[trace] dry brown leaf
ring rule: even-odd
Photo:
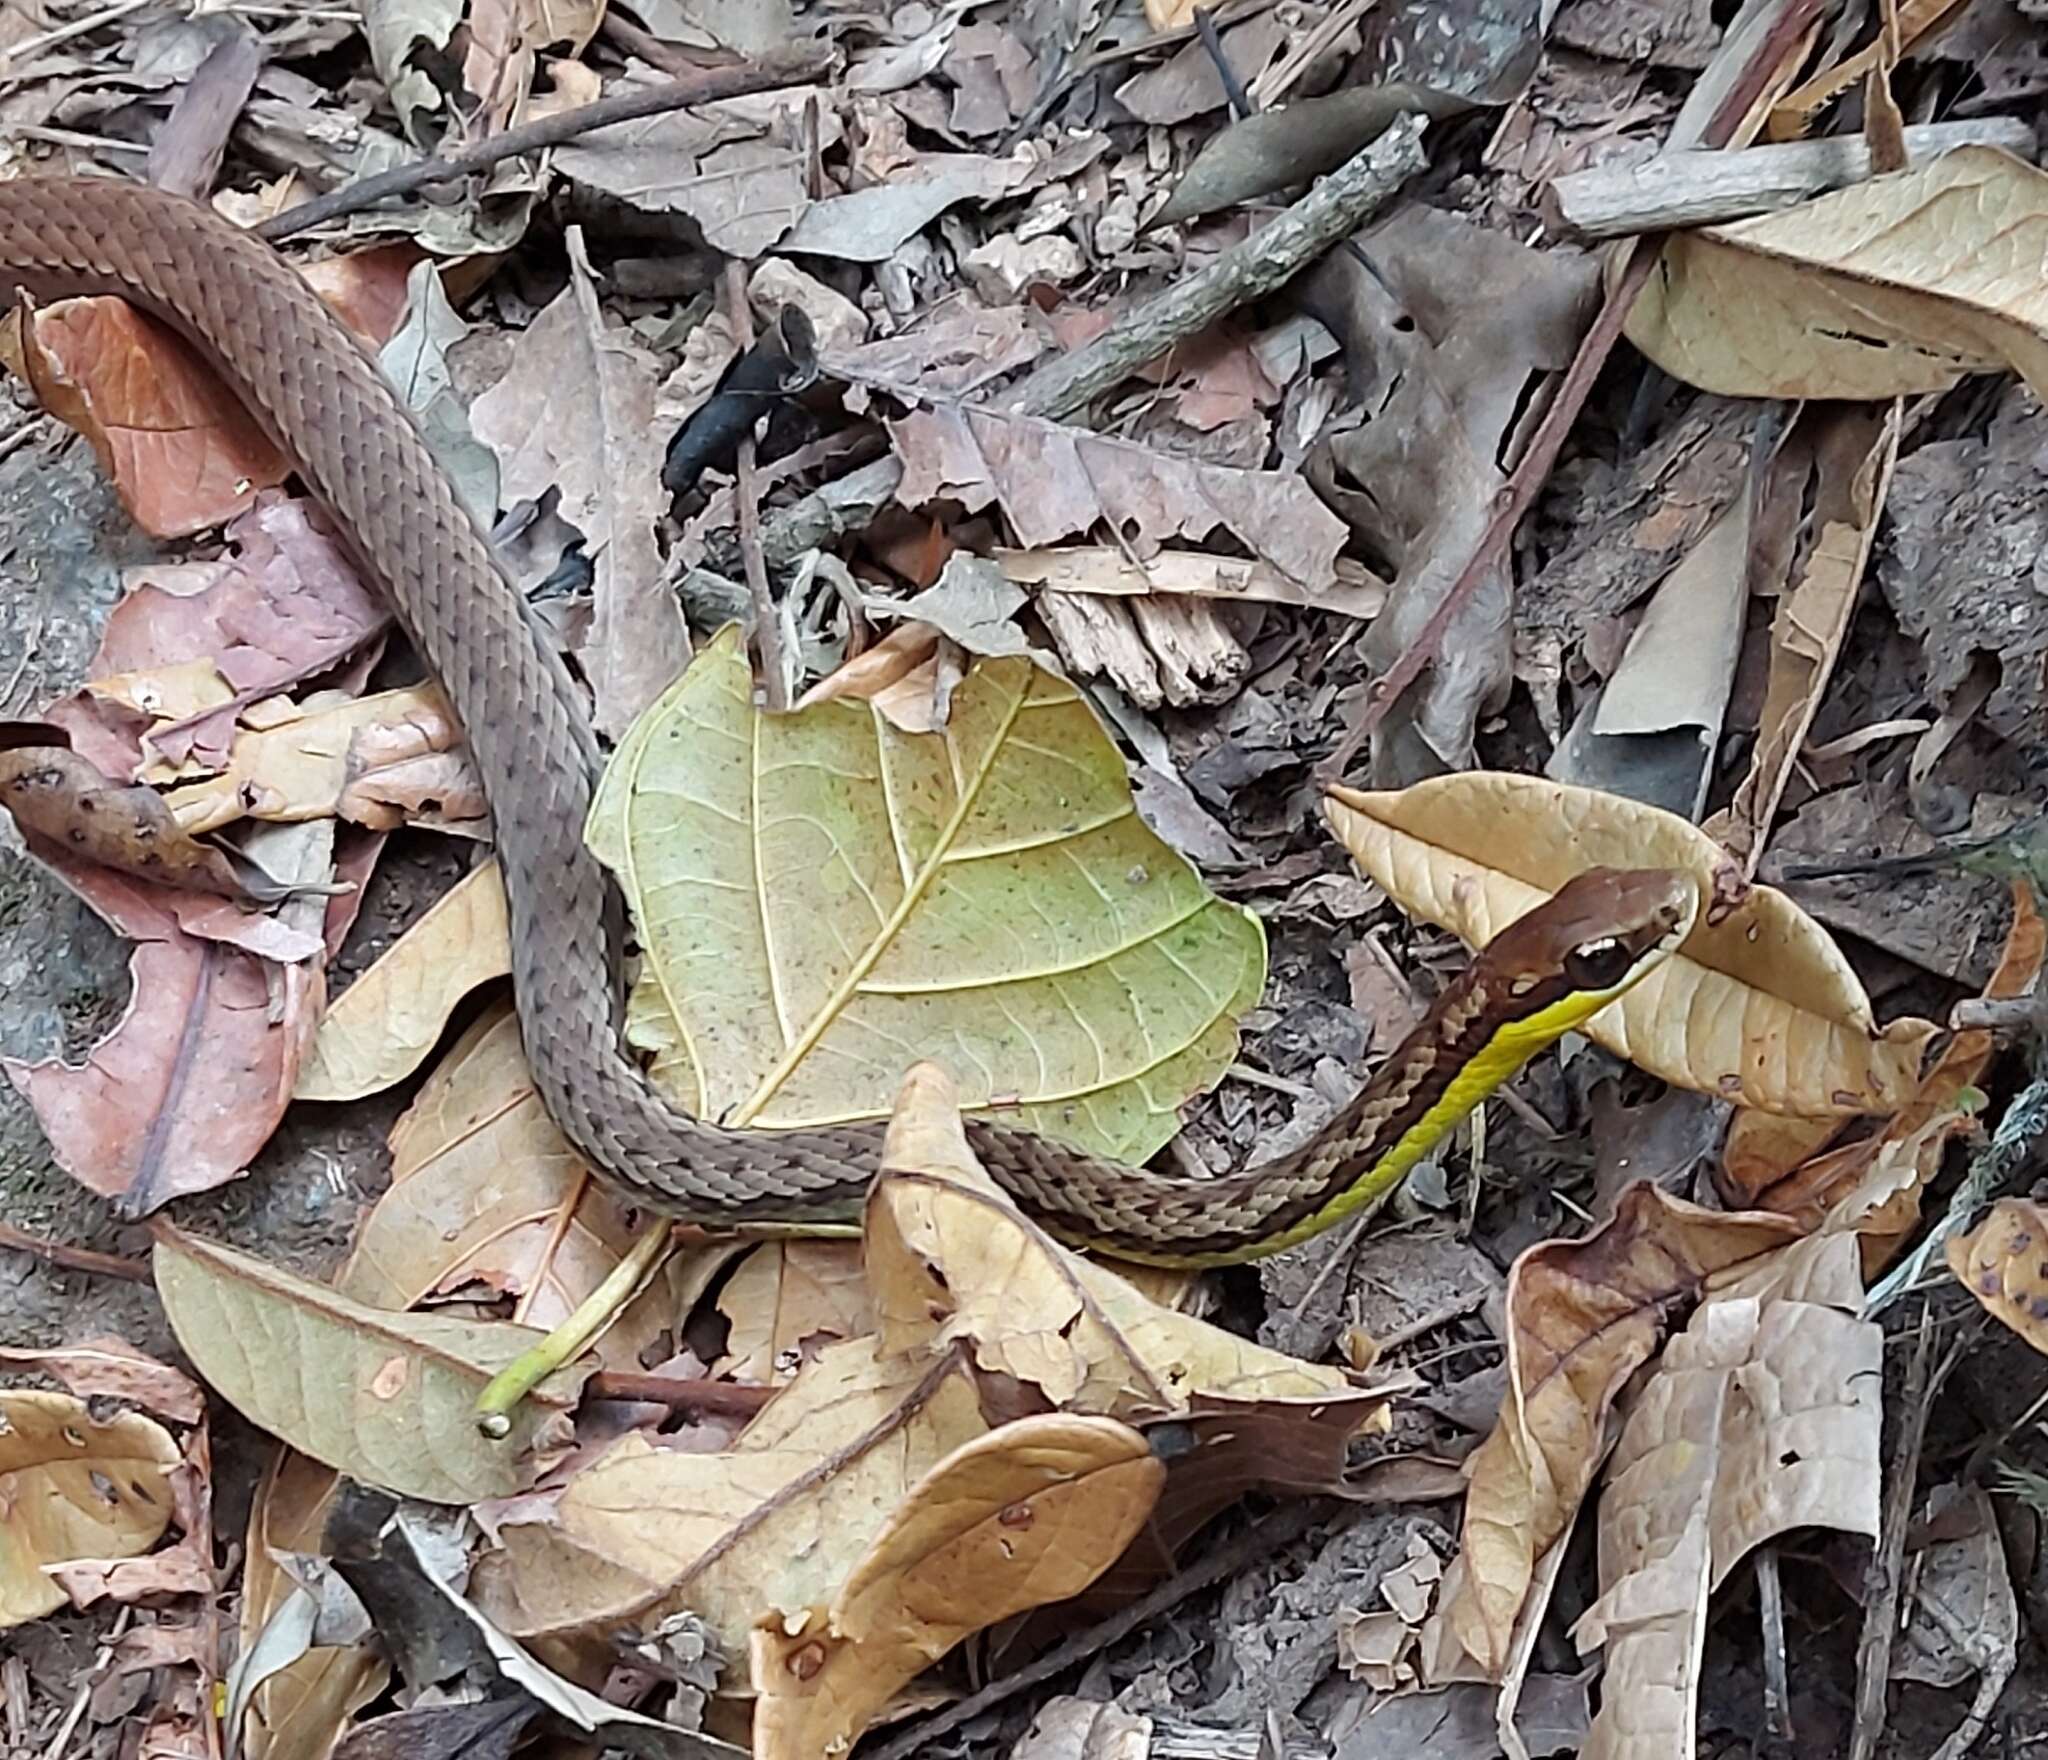
[[[121,1412],[105,1423],[95,1422],[85,1402],[67,1393],[0,1388],[0,1504],[7,1516],[0,1533],[0,1628],[21,1624],[66,1605],[66,1592],[45,1567],[82,1559],[132,1558],[146,1552],[164,1534],[174,1510],[170,1476],[182,1460],[176,1442],[160,1425],[136,1412]]]
[[[12,313],[0,329],[0,361],[29,385],[46,409],[86,436],[134,522],[154,538],[183,537],[203,530],[247,509],[259,490],[283,483],[292,466],[183,338],[118,298],[71,299],[41,308],[26,319]]]
[[[1765,129],[1770,141],[1793,141],[1805,134],[1823,108],[1864,79],[1887,53],[1886,40],[1895,28],[1897,35],[1896,49],[1901,53],[1936,31],[1955,13],[1964,0],[1901,0],[1897,6],[1885,8],[1878,38],[1861,50],[1817,74],[1775,101]]]
[[[1918,1089],[1920,1057],[1934,1025],[1907,1017],[1878,1030],[1861,983],[1826,931],[1781,893],[1759,885],[1731,909],[1709,909],[1679,952],[1587,1023],[1586,1032],[1609,1050],[1672,1083],[1770,1112],[1836,1117],[1893,1111]],[[1442,925],[1479,947],[1578,873],[1595,866],[1666,866],[1692,873],[1709,901],[1724,897],[1734,877],[1719,846],[1681,817],[1616,796],[1515,774],[1471,771],[1386,794],[1331,788],[1324,809],[1333,829],[1356,860],[1409,914]]]
[[[661,482],[662,436],[654,406],[659,367],[628,331],[606,324],[577,229],[569,233],[571,285],[518,336],[506,375],[471,406],[473,432],[499,459],[504,503],[557,494],[560,516],[582,533],[595,569],[588,634],[577,653],[594,692],[596,727],[614,738],[679,675],[691,656],[688,633],[665,572],[655,533],[668,505]]]
[[[1971,374],[2016,371],[2040,395],[2048,395],[2048,293],[2037,270],[2048,236],[2048,174],[1997,148],[1970,144],[1908,171],[1871,179],[1762,218],[1674,234],[1626,324],[1626,335],[1656,365],[1699,388],[1743,397],[1873,399],[1944,390]]]
[[[438,1043],[455,1006],[476,987],[510,972],[510,943],[503,884],[494,859],[480,864],[448,890],[356,979],[326,1011],[293,1095],[298,1100],[347,1101],[377,1092],[410,1075]]]
[[[1389,585],[1348,558],[1337,557],[1330,578],[1306,586],[1265,562],[1199,552],[1165,549],[1141,562],[1115,546],[1068,546],[1057,549],[995,550],[994,557],[1006,578],[1015,583],[1060,591],[1130,598],[1163,593],[1237,601],[1290,604],[1368,620],[1384,610]]]
[[[714,1630],[729,1659],[744,1656],[752,1623],[767,1609],[793,1613],[829,1597],[919,1476],[986,1429],[972,1374],[957,1360],[882,1361],[872,1338],[825,1347],[721,1455],[684,1454],[656,1448],[638,1433],[623,1439],[600,1461],[573,1477],[553,1501],[522,1500],[498,1522],[500,1550],[479,1560],[473,1586],[476,1602],[504,1631],[521,1638],[601,1631],[687,1608]]]
[[[515,1297],[510,1320],[544,1330],[559,1324],[617,1267],[637,1236],[626,1205],[611,1188],[598,1182],[550,1120],[533,1087],[513,1009],[507,1002],[488,1011],[459,1040],[391,1131],[391,1184],[363,1222],[352,1254],[334,1281],[340,1294],[395,1312],[460,1291]],[[631,1370],[676,1318],[675,1290],[664,1275],[629,1303],[592,1348],[603,1367]]]
[[[390,612],[360,578],[317,508],[267,491],[226,530],[229,552],[214,562],[152,565],[134,572],[87,669],[89,685],[50,713],[72,735],[72,745],[111,778],[137,777],[147,754],[181,775],[188,764],[201,770],[226,761],[240,713],[254,724],[273,718],[263,700],[305,679],[322,676],[356,689],[377,655]]]
[[[1775,1258],[1804,1260],[1796,1293],[1708,1298],[1676,1338],[1630,1410],[1613,1458],[1600,1505],[1600,1596],[1573,1630],[1582,1652],[1607,1648],[1601,1707],[1582,1753],[1584,1760],[1682,1760],[1693,1753],[1707,1599],[1751,1549],[1792,1528],[1821,1527],[1876,1539],[1879,1527],[1882,1330],[1857,1316],[1863,1293],[1854,1238],[1838,1235],[1801,1241]]]
[[[364,741],[387,763],[424,752],[445,752],[461,744],[461,730],[438,686],[422,684],[360,698],[315,698],[291,716],[266,727],[244,731],[235,741],[226,766],[216,777],[171,789],[166,797],[180,824],[190,833],[210,832],[244,817],[291,823],[335,815],[349,786],[364,768]],[[390,829],[397,819],[372,828]]]
[[[180,826],[160,795],[146,785],[113,783],[90,762],[63,744],[25,743],[62,732],[36,724],[0,723],[0,803],[22,832],[65,851],[68,855],[156,885],[240,899],[247,896],[242,880],[220,849],[201,843]]]
[[[1465,1579],[1443,1618],[1465,1650],[1495,1677],[1506,1664],[1510,1640],[1538,1559],[1564,1534],[1601,1462],[1607,1413],[1629,1377],[1656,1353],[1674,1305],[1700,1294],[1708,1278],[1799,1239],[1797,1226],[1776,1216],[1719,1214],[1671,1197],[1640,1181],[1623,1192],[1611,1222],[1582,1241],[1542,1243],[1521,1255],[1510,1272],[1508,1300],[1510,1386],[1499,1423],[1472,1458],[1464,1524]]]
[[[80,1398],[106,1398],[128,1402],[157,1415],[188,1426],[199,1422],[205,1412],[202,1391],[182,1372],[133,1347],[118,1336],[108,1335],[50,1349],[0,1348],[0,1361],[48,1374]]]
[[[846,1753],[897,1691],[967,1636],[1019,1613],[1065,1599],[1085,1589],[1122,1554],[1152,1511],[1166,1474],[1140,1434],[1108,1419],[1053,1414],[1023,1418],[962,1446],[917,1482],[828,1604],[764,1616],[751,1637],[752,1678],[757,1695],[753,1751],[758,1760],[817,1760]]]
[[[251,1760],[327,1760],[349,1717],[380,1694],[390,1675],[389,1665],[373,1644],[315,1645],[259,1684],[250,1695],[247,1715],[239,1732],[242,1752]],[[252,1500],[239,1617],[239,1654],[246,1657],[275,1612],[299,1587],[279,1563],[279,1554],[318,1554],[336,1477],[331,1469],[280,1446]]]
[[[825,1340],[849,1340],[874,1332],[860,1242],[822,1239],[765,1243],[748,1254],[727,1281],[716,1304],[729,1323],[726,1348],[712,1368],[715,1376],[766,1385],[789,1377],[800,1365],[806,1346]]]
[[[939,405],[888,424],[905,471],[896,498],[910,509],[940,498],[960,501],[971,512],[999,504],[1021,546],[1036,547],[1089,531],[1103,521],[1126,541],[1139,561],[1150,559],[1178,537],[1198,543],[1220,528],[1234,535],[1251,553],[1314,593],[1330,581],[1346,534],[1342,523],[1298,475],[1204,464],[1045,420],[960,405]]]
[[[432,1501],[464,1503],[525,1489],[537,1472],[535,1450],[548,1448],[593,1364],[558,1369],[519,1405],[505,1439],[484,1439],[475,1420],[476,1402],[491,1378],[544,1335],[521,1326],[381,1311],[243,1254],[157,1224],[153,1265],[157,1290],[179,1344],[211,1389],[253,1422],[306,1454],[373,1486]]]
[[[1944,1145],[1971,1122],[1958,1108],[1965,1090],[1977,1084],[1996,1049],[1995,1036],[1978,1028],[1954,1033],[1912,1099],[1874,1135],[1816,1155],[1817,1145],[1792,1135],[1778,1141],[1745,1126],[1757,1115],[1738,1114],[1725,1151],[1718,1189],[1732,1207],[1769,1209],[1792,1217],[1808,1229],[1817,1228],[1851,1194],[1875,1178],[1883,1193],[1854,1223],[1864,1240],[1864,1276],[1873,1277],[1919,1222],[1919,1191],[1938,1170]],[[1989,1000],[2027,995],[2038,978],[2048,946],[2048,932],[2027,883],[2012,883],[2013,918],[1999,963],[1982,994]],[[1875,1176],[1876,1164],[1889,1158],[1894,1164],[1887,1175]]]
[[[1060,1246],[1021,1214],[976,1162],[961,1127],[955,1090],[947,1074],[927,1062],[906,1073],[886,1140],[882,1172],[870,1191],[864,1222],[867,1271],[881,1339],[886,1349],[931,1351],[965,1339],[983,1368],[1027,1383],[1061,1409],[1120,1417],[1181,1411],[1200,1393],[1239,1399],[1323,1399],[1355,1390],[1342,1371],[1298,1361],[1150,1301],[1114,1272]]]
[[[2048,1356],[2048,1209],[2028,1198],[2006,1198],[1998,1200],[1974,1231],[1945,1243],[1946,1259],[1954,1276],[1988,1312],[2028,1342],[2036,1351]]]
[[[271,1135],[288,1104],[299,1060],[311,1038],[322,987],[319,971],[303,965],[274,966],[245,950],[189,933],[175,910],[182,895],[147,887],[101,869],[85,874],[59,871],[117,931],[137,942],[130,959],[131,997],[122,1019],[79,1065],[0,1058],[0,1066],[34,1109],[59,1166],[132,1217],[148,1214],[178,1195],[206,1190],[237,1177]],[[247,927],[275,922],[222,904]]]
[[[1877,409],[1855,407],[1830,412],[1814,448],[1816,475],[1809,518],[1814,537],[1799,571],[1780,596],[1772,624],[1770,669],[1749,766],[1729,806],[1701,827],[1734,854],[1746,878],[1753,876],[1794,766],[1806,742],[1859,598],[1898,449],[1902,408],[1897,402]]]

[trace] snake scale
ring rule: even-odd
[[[581,837],[602,757],[577,686],[379,369],[302,279],[267,246],[193,201],[107,178],[25,177],[0,185],[0,293],[42,301],[92,294],[118,295],[170,324],[199,350],[293,463],[444,688],[461,720],[491,808],[508,901],[517,1009],[534,1083],[548,1114],[591,1165],[653,1211],[712,1227],[854,1220],[881,1157],[879,1124],[772,1133],[728,1130],[672,1109],[651,1087],[622,1040],[626,922],[618,892]],[[1309,1144],[1264,1166],[1202,1182],[1120,1165],[986,1120],[969,1121],[970,1141],[989,1171],[1025,1208],[1066,1238],[1161,1263],[1219,1263],[1269,1252],[1381,1197],[1430,1146],[1534,1053],[1624,989],[1674,946],[1696,909],[1689,879],[1650,871],[1588,874],[1493,941],[1354,1100]]]

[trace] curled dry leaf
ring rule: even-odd
[[[2048,242],[2048,174],[1998,148],[1970,144],[1902,173],[1876,177],[1755,221],[1675,233],[1626,323],[1626,335],[1658,366],[1690,384],[1729,395],[1764,398],[1873,399],[1944,390],[1970,374],[2017,371],[2039,395],[2048,395],[2048,295],[2037,269]]]
[[[966,1339],[983,1369],[1025,1382],[1063,1409],[1124,1418],[1186,1411],[1193,1396],[1324,1399],[1354,1390],[1342,1371],[1301,1362],[1154,1303],[1113,1272],[1065,1249],[1023,1216],[977,1163],[965,1140],[951,1078],[932,1064],[919,1064],[906,1075],[887,1138],[882,1172],[869,1192],[864,1229],[869,1282],[884,1348],[902,1352]]]
[[[970,1107],[1002,1106],[1005,1120],[1101,1152],[1142,1161],[1178,1130],[1178,1105],[1219,1077],[1234,1051],[1237,1019],[1264,986],[1264,935],[1254,915],[1218,900],[1136,815],[1122,758],[1073,689],[1020,659],[981,663],[959,684],[943,734],[901,735],[864,702],[831,701],[786,717],[758,713],[736,630],[715,639],[614,753],[590,816],[588,838],[624,886],[646,956],[628,1015],[634,1041],[656,1051],[655,1078],[693,1112],[737,1126],[778,1127],[888,1117],[910,1048],[940,1045],[977,1080]]]
[[[1912,1232],[1920,1215],[1919,1192],[1938,1170],[1945,1145],[1972,1122],[1959,1108],[1966,1090],[1976,1085],[1997,1049],[1994,1034],[1980,1028],[1955,1032],[1911,1100],[1875,1134],[1814,1155],[1810,1143],[1794,1140],[1774,1155],[1774,1142],[1754,1125],[1758,1115],[1740,1114],[1731,1128],[1718,1187],[1731,1206],[1769,1209],[1814,1229],[1851,1194],[1871,1180],[1881,1162],[1892,1163],[1878,1194],[1853,1224],[1864,1239],[1864,1272],[1872,1277]],[[1987,1000],[2027,995],[2037,981],[2048,946],[2048,932],[2026,881],[2012,884],[2013,919],[2000,960],[1983,993]]]
[[[7,1517],[0,1529],[0,1628],[21,1624],[66,1605],[66,1593],[46,1568],[80,1559],[132,1558],[146,1552],[163,1534],[174,1510],[170,1476],[182,1458],[176,1442],[160,1425],[136,1412],[121,1412],[105,1423],[94,1422],[85,1402],[68,1393],[0,1388],[0,1505]]]
[[[1459,1644],[1493,1676],[1506,1665],[1511,1637],[1538,1559],[1563,1535],[1601,1463],[1607,1414],[1628,1378],[1656,1353],[1673,1307],[1700,1294],[1709,1276],[1769,1253],[1800,1237],[1796,1225],[1775,1216],[1719,1214],[1671,1197],[1640,1181],[1625,1190],[1608,1225],[1580,1241],[1539,1243],[1515,1261],[1507,1291],[1509,1391],[1496,1427],[1472,1458],[1464,1524],[1463,1579],[1444,1616]]]
[[[0,1361],[38,1371],[62,1382],[70,1392],[82,1398],[106,1398],[124,1401],[181,1424],[197,1424],[205,1412],[202,1392],[185,1374],[139,1350],[117,1336],[109,1335],[66,1346],[47,1349],[0,1349]]]
[[[494,858],[465,875],[355,979],[325,1014],[293,1095],[299,1100],[346,1101],[377,1092],[410,1075],[436,1046],[456,1005],[476,987],[510,972],[509,929],[502,881]]]
[[[505,1440],[485,1440],[475,1422],[475,1405],[489,1379],[544,1335],[526,1327],[383,1311],[227,1248],[159,1225],[153,1263],[157,1289],[178,1342],[208,1385],[257,1426],[363,1483],[427,1501],[465,1503],[524,1489],[536,1475],[533,1453],[561,1423],[592,1366],[559,1369],[518,1407]]]
[[[2036,1351],[2048,1356],[2048,1259],[2048,1209],[2030,1199],[2008,1198],[2000,1199],[1974,1231],[1946,1243],[1946,1257],[1953,1275],[1987,1311],[2027,1341]]]
[[[290,822],[335,816],[347,789],[364,767],[363,741],[372,739],[380,762],[393,763],[425,753],[450,751],[461,743],[461,731],[437,685],[420,685],[360,698],[313,702],[276,724],[244,731],[234,742],[225,768],[216,776],[171,790],[166,797],[180,824],[191,833],[212,831],[244,817]],[[398,821],[380,815],[380,829]]]
[[[828,1599],[921,1474],[988,1429],[968,1367],[952,1358],[883,1361],[873,1338],[828,1346],[811,1360],[723,1454],[686,1454],[658,1448],[638,1434],[626,1437],[549,1501],[521,1500],[498,1525],[499,1550],[478,1561],[472,1587],[480,1608],[502,1629],[520,1638],[603,1632],[628,1620],[647,1624],[686,1607],[705,1621],[730,1659],[746,1655],[749,1630],[766,1609],[791,1614]]]
[[[347,1719],[379,1695],[390,1676],[389,1664],[374,1644],[314,1644],[311,1618],[305,1625],[309,1646],[250,1690],[239,1737],[246,1760],[311,1760],[328,1754]],[[247,1658],[281,1606],[302,1590],[282,1567],[281,1554],[317,1554],[336,1479],[331,1469],[280,1446],[252,1501],[240,1609],[238,1654]]]
[[[1298,475],[1274,471],[1252,471],[1185,459],[1055,422],[961,405],[929,408],[888,424],[905,469],[896,499],[912,509],[939,498],[960,501],[971,513],[999,503],[1021,546],[1036,547],[1087,532],[1102,522],[1123,537],[1140,560],[1152,557],[1178,537],[1196,544],[1221,527],[1289,579],[1314,590],[1330,580],[1346,535],[1344,524]]]
[[[224,854],[186,833],[160,795],[149,786],[111,782],[93,764],[63,744],[14,744],[9,735],[14,724],[0,724],[0,802],[25,835],[33,835],[72,856],[155,884],[235,898],[245,897],[244,885]]]
[[[827,1605],[764,1617],[752,1635],[755,1760],[806,1760],[845,1754],[898,1689],[970,1634],[1025,1611],[1079,1594],[1118,1558],[1143,1526],[1164,1483],[1165,1469],[1136,1432],[1107,1419],[1050,1413],[1009,1423],[953,1452],[918,1482]]]
[[[1828,1528],[1876,1539],[1879,1527],[1882,1330],[1856,1316],[1863,1295],[1854,1238],[1838,1234],[1802,1240],[1772,1259],[1805,1261],[1779,1277],[1781,1289],[1764,1295],[1714,1295],[1699,1306],[1631,1407],[1599,1505],[1599,1597],[1573,1631],[1583,1653],[1606,1647],[1602,1700],[1581,1760],[1616,1760],[1691,1749],[1708,1598],[1752,1548],[1793,1528]]]
[[[1819,1117],[1892,1112],[1918,1090],[1920,1057],[1935,1027],[1922,1019],[1902,1018],[1879,1030],[1855,972],[1825,930],[1781,893],[1759,885],[1729,908],[1709,908],[1677,954],[1588,1022],[1586,1032],[1603,1046],[1668,1082],[1770,1112]],[[1477,947],[1587,868],[1666,866],[1693,874],[1710,901],[1724,896],[1733,877],[1720,846],[1677,815],[1613,795],[1515,774],[1471,771],[1386,794],[1331,788],[1324,809],[1333,829],[1364,871],[1410,914],[1449,928]]]

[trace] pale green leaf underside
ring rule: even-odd
[[[788,717],[755,713],[747,661],[728,630],[633,727],[610,763],[589,821],[589,843],[621,879],[646,956],[629,1008],[629,1035],[655,1054],[656,1080],[697,1115],[773,1129],[888,1117],[906,1067],[923,1058],[945,1065],[971,1110],[999,1106],[1005,1120],[1118,1158],[1144,1159],[1176,1132],[1180,1105],[1218,1079],[1235,1053],[1238,1017],[1260,997],[1265,977],[1264,935],[1257,919],[1217,898],[1136,816],[1122,760],[1072,688],[1022,659],[981,662],[956,691],[944,735],[905,736],[862,703],[827,703]]]

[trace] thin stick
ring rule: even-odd
[[[1778,1550],[1775,1543],[1765,1543],[1754,1556],[1761,1629],[1765,1725],[1768,1732],[1779,1741],[1787,1744],[1795,1738],[1790,1718],[1790,1690],[1784,1627],[1784,1609]]]
[[[1166,1579],[1144,1597],[1066,1641],[1017,1672],[995,1682],[875,1750],[871,1760],[907,1760],[926,1745],[1025,1690],[1093,1657],[1192,1595],[1300,1537],[1321,1520],[1348,1507],[1322,1498],[1283,1507],[1198,1562]]]
[[[356,181],[273,216],[254,230],[273,243],[334,219],[431,184],[469,175],[512,157],[562,143],[598,129],[721,99],[772,90],[816,77],[828,68],[833,57],[829,45],[813,45],[769,55],[747,65],[708,70],[657,88],[617,94],[574,109],[526,122],[489,138]]]
[[[1526,454],[1498,498],[1496,511],[1471,555],[1411,643],[1385,675],[1374,681],[1344,739],[1316,771],[1326,781],[1339,779],[1355,754],[1434,658],[1454,618],[1488,574],[1494,560],[1506,555],[1509,541],[1543,486],[1661,251],[1664,234],[1644,234],[1630,247],[1626,264],[1575,357]],[[1754,102],[1776,66],[1818,12],[1821,0],[1797,0],[1780,16],[1717,109],[1703,136],[1707,146],[1724,145]]]
[[[754,640],[766,707],[773,713],[784,713],[790,708],[790,672],[781,637],[780,611],[772,590],[761,540],[758,470],[754,434],[751,425],[736,446],[734,499],[737,540],[754,613]],[[727,263],[724,280],[728,320],[742,355],[753,346],[755,335],[748,301],[745,267],[736,260]]]
[[[65,1269],[145,1284],[154,1281],[149,1262],[73,1246],[27,1233],[0,1222],[0,1248],[20,1251]]]
[[[1873,1760],[1887,1720],[1886,1692],[1904,1574],[1905,1549],[1914,1505],[1919,1463],[1934,1396],[1947,1372],[1947,1362],[1938,1373],[1932,1366],[1934,1332],[1929,1311],[1923,1306],[1915,1351],[1900,1398],[1898,1429],[1886,1484],[1880,1535],[1869,1566],[1868,1591],[1858,1648],[1854,1722],[1848,1752],[1849,1760]]]
[[[642,1371],[608,1370],[595,1373],[584,1387],[585,1398],[626,1401],[644,1401],[666,1405],[674,1410],[744,1418],[752,1417],[780,1391],[772,1386],[667,1375]]]

